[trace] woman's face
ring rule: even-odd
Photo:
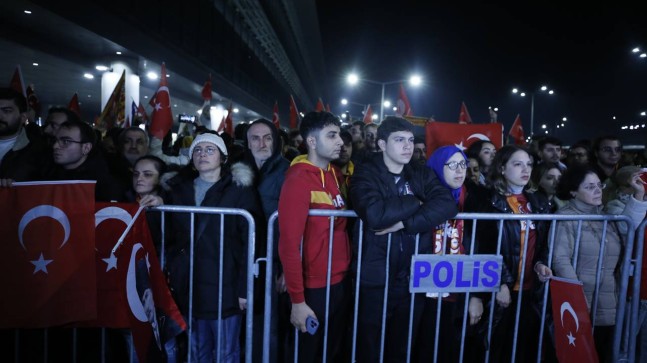
[[[192,158],[194,166],[199,173],[201,174],[209,172],[213,172],[221,167],[221,156],[220,151],[217,146],[209,142],[201,142],[194,147],[193,152]]]
[[[598,206],[602,204],[602,190],[603,188],[599,178],[595,173],[588,173],[576,191],[572,192],[574,198],[580,201],[593,206]]]
[[[557,168],[551,168],[543,174],[539,182],[539,186],[549,195],[553,196],[556,192],[556,188],[560,178],[561,178],[561,171]]]
[[[484,143],[479,154],[479,158],[480,158],[483,164],[483,166],[489,167],[491,165],[496,153],[496,150],[494,145],[490,143]]]
[[[480,171],[479,164],[477,160],[473,158],[468,158],[468,169],[467,169],[469,177],[473,182],[477,184],[479,183],[480,175]]]
[[[458,151],[448,159],[443,168],[443,176],[445,181],[451,189],[456,189],[460,188],[463,184],[465,180],[466,176],[466,167],[467,167],[465,158]],[[456,163],[456,169],[451,171],[449,164],[455,165]],[[462,165],[458,164],[462,163]]]
[[[141,196],[153,193],[159,184],[159,171],[157,170],[153,161],[144,159],[135,164],[133,171],[133,188],[137,194]]]
[[[506,164],[504,165],[502,173],[508,185],[515,186],[524,186],[528,184],[532,170],[533,163],[527,152],[519,150],[514,152]]]

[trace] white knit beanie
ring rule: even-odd
[[[197,144],[201,143],[206,142],[213,144],[218,147],[218,148],[225,157],[229,155],[225,144],[223,139],[218,135],[210,133],[204,133],[197,136],[193,141],[189,149],[189,157],[193,157],[193,151]]]

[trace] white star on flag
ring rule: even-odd
[[[40,271],[45,272],[43,273],[48,274],[48,271],[46,266],[54,260],[45,260],[42,251],[38,260],[30,261],[35,267],[33,274],[35,274]]]
[[[453,144],[462,151],[465,151],[467,148],[463,146],[463,141],[462,141],[458,144]]]
[[[112,251],[109,258],[103,258],[102,261],[103,261],[107,264],[106,268],[106,272],[114,268],[116,271],[117,269],[117,259]]]
[[[156,103],[155,106],[155,110],[157,111],[161,109],[162,109],[161,103]]]
[[[575,342],[576,338],[573,336],[571,332],[569,332],[569,335],[568,333],[567,337],[569,341],[569,345],[571,345],[575,346]]]

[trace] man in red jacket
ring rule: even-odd
[[[329,162],[338,158],[343,142],[340,136],[340,120],[329,112],[310,112],[301,120],[300,131],[309,154],[296,157],[287,172],[279,200],[279,254],[291,303],[291,323],[302,332],[299,336],[299,362],[314,362],[323,342],[324,326],[328,323],[328,344],[326,348],[327,360],[336,362],[335,355],[339,353],[345,329],[350,293],[346,276],[349,266],[351,253],[345,218],[334,218],[334,230],[330,232],[330,221],[328,217],[308,216],[309,209],[343,210],[347,207],[340,191],[342,173]],[[315,334],[305,334],[307,317],[317,319],[320,325]],[[331,233],[333,246],[330,270],[328,266]],[[327,278],[330,277],[329,296],[327,286]],[[326,300],[330,308],[326,312]]]

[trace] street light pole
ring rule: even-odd
[[[385,93],[385,89],[386,83],[382,83],[381,97],[380,108],[380,123],[384,118],[384,111]]]
[[[362,78],[360,79],[356,74],[352,73],[347,76],[347,82],[352,85],[356,84],[360,81],[378,85],[381,85],[380,115],[380,119],[381,121],[384,117],[385,88],[387,85],[405,82],[408,80],[401,80],[386,82],[380,82]],[[418,75],[412,75],[408,82],[414,86],[418,86],[422,83],[422,78]]]
[[[532,92],[531,97],[531,107],[530,126],[530,136],[532,137],[534,134],[534,102],[535,92]]]

